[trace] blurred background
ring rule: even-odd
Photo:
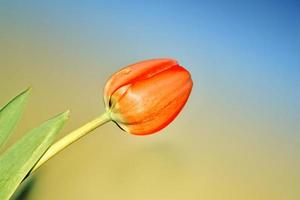
[[[106,124],[87,137],[71,146],[46,164],[35,175],[37,179],[28,199],[33,200],[96,200],[100,199],[111,200],[242,200],[293,200],[300,199],[300,91],[300,1],[223,1],[219,0],[205,1],[188,0],[182,1],[90,1],[74,1],[1,0],[0,5],[0,102],[1,105],[30,85],[34,88],[23,118],[10,144],[29,130],[57,113],[71,109],[71,118],[60,135],[64,135],[104,112],[102,96],[103,87],[108,77],[118,69],[134,62],[151,58],[170,57],[175,58],[192,73],[194,87],[188,103],[176,120],[158,134],[145,137],[132,136],[122,131],[112,123]]]

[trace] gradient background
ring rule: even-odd
[[[106,79],[119,68],[140,60],[159,57],[174,57],[193,74],[194,85],[193,92],[184,110],[172,124],[158,134],[147,137],[135,137],[121,131],[112,123],[107,124],[69,148],[42,167],[36,175],[38,179],[29,200],[79,200],[83,199],[128,200],[265,200],[300,200],[300,91],[300,1],[157,1],[37,1],[0,0],[0,103],[3,104],[31,84],[34,90],[24,116],[11,143],[26,131],[60,112],[71,109],[71,117],[61,136],[93,118],[103,112],[102,91]]]

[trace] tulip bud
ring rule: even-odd
[[[104,100],[107,111],[109,112],[112,120],[121,128],[127,132],[137,135],[145,135],[154,133],[166,127],[179,113],[185,104],[190,94],[193,85],[190,73],[176,62],[178,61],[170,59],[153,59],[140,62],[127,66],[111,76],[107,82],[104,89]]]

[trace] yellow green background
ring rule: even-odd
[[[46,164],[35,174],[37,181],[31,193],[30,200],[99,200],[260,200],[300,200],[300,116],[299,90],[300,80],[300,44],[299,3],[295,1],[174,1],[36,1],[2,0],[0,4],[0,101],[2,105],[29,85],[33,87],[32,95],[23,118],[10,144],[24,133],[57,113],[70,109],[71,116],[60,137],[104,112],[102,93],[105,82],[109,76],[120,68],[140,60],[163,57],[171,57],[176,59],[191,72],[194,83],[194,87],[188,103],[173,123],[157,134],[145,137],[132,136],[122,131],[112,123],[106,124],[87,137],[71,146]]]

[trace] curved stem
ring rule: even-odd
[[[42,165],[51,158],[70,145],[89,133],[98,127],[110,121],[111,120],[110,116],[108,112],[105,112],[105,113],[91,121],[79,128],[73,131],[52,145],[50,147],[41,158],[33,168],[30,173],[34,172],[35,171]]]

